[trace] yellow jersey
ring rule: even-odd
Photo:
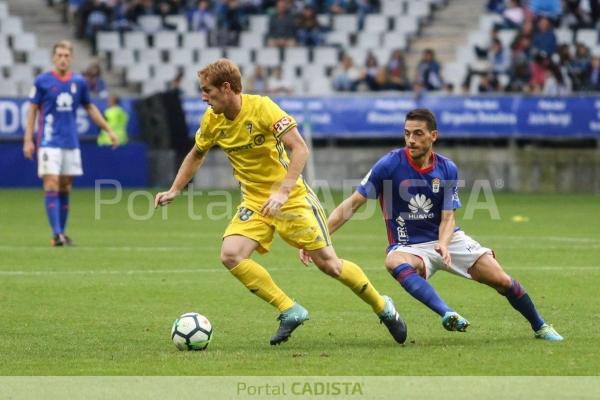
[[[195,138],[196,148],[205,154],[212,146],[218,146],[225,152],[233,168],[235,178],[240,182],[245,206],[258,211],[283,180],[287,173],[288,166],[290,162],[281,139],[283,135],[298,125],[296,121],[267,96],[241,94],[241,110],[234,120],[229,120],[222,114],[217,114],[209,107],[203,116]],[[290,194],[288,202],[303,201],[308,192],[301,176]]]

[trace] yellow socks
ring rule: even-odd
[[[348,287],[358,296],[372,307],[373,311],[377,314],[383,312],[385,305],[385,301],[383,298],[373,286],[360,267],[352,262],[342,259],[342,270],[338,280]]]
[[[251,259],[245,259],[229,271],[253,293],[268,303],[278,308],[279,311],[283,311],[293,306],[294,302],[277,286],[266,269]]]

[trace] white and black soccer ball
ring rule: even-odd
[[[180,350],[203,350],[207,348],[212,338],[213,329],[209,320],[203,315],[193,312],[182,314],[182,315],[174,321],[171,331],[171,338],[176,347]]]

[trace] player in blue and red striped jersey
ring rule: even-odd
[[[82,76],[71,71],[73,47],[69,41],[60,41],[53,46],[53,70],[39,75],[36,79],[30,95],[30,104],[24,138],[23,151],[25,158],[33,159],[36,146],[33,135],[37,114],[40,114],[37,142],[38,148],[38,176],[42,179],[45,193],[45,206],[49,224],[53,233],[52,246],[72,245],[72,240],[65,234],[69,205],[69,196],[72,186],[73,177],[83,175],[80,155],[76,116],[78,107],[83,106],[94,123],[107,132],[114,147],[118,145],[118,139],[96,106],[91,103],[87,84]]]
[[[433,143],[437,140],[438,134],[435,116],[428,109],[415,109],[407,114],[404,129],[406,147],[392,151],[380,159],[369,172],[355,192],[333,211],[328,220],[328,228],[332,234],[338,229],[369,199],[379,199],[385,221],[389,243],[385,264],[389,272],[403,287],[406,291],[442,317],[442,324],[448,330],[465,332],[470,323],[446,304],[427,280],[439,269],[489,285],[507,298],[510,304],[528,320],[537,338],[554,341],[564,340],[557,332],[540,317],[531,299],[519,282],[504,272],[491,250],[482,246],[463,232],[455,223],[455,209],[462,207],[457,193],[458,169],[451,160],[433,152]],[[301,259],[306,264],[312,260],[301,250]]]

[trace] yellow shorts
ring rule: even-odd
[[[308,250],[316,250],[331,245],[331,239],[327,228],[325,212],[317,199],[309,194],[304,198],[304,202],[296,200],[292,203],[287,203],[282,209],[280,214],[275,217],[267,217],[254,210],[247,208],[245,202],[241,204],[222,237],[240,235],[252,239],[259,243],[257,251],[262,254],[267,253],[271,247],[275,230],[288,243],[297,248],[302,248]]]

